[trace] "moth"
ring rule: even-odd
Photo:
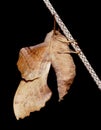
[[[47,79],[50,68],[51,64],[52,65],[55,71],[57,79],[58,92],[59,96],[59,100],[60,102],[67,93],[70,87],[73,82],[76,75],[76,67],[73,60],[72,55],[71,57],[70,53],[77,53],[70,49],[69,44],[74,41],[71,41],[67,40],[67,38],[57,30],[51,30],[46,36],[43,42],[37,45],[28,47],[22,48],[19,53],[19,57],[17,63],[18,69],[21,73],[22,78],[16,91],[14,97],[13,106],[15,115],[17,120],[21,118],[22,119],[30,115],[31,112],[38,111],[43,107],[44,107],[47,101],[51,98],[52,94],[52,93],[47,83]]]

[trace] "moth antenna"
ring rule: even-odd
[[[60,28],[58,26],[58,30],[60,33]]]
[[[53,35],[57,34],[56,33],[56,24],[55,15],[53,15],[54,21],[53,31]]]

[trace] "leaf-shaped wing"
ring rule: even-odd
[[[21,49],[19,54],[19,58],[17,64],[18,68],[21,73],[22,78],[26,80],[32,80],[37,78],[41,76],[46,66],[44,65],[47,64],[49,61],[50,63],[49,58],[49,48],[48,44],[44,43],[42,43],[35,46],[27,47]]]
[[[62,100],[63,98],[67,93],[67,92],[69,89],[73,81],[76,74],[75,69],[75,64],[74,64],[72,56],[68,53],[65,52],[70,52],[69,46],[67,44],[68,41],[67,40],[63,35],[58,32],[57,33],[53,38],[52,40],[53,40],[52,44],[53,42],[52,58],[52,65],[55,70],[57,78],[58,89],[59,95],[59,100]]]
[[[38,111],[43,107],[45,106],[46,101],[48,101],[49,100],[51,96],[51,92],[47,85],[46,80],[44,77],[39,77],[41,78],[35,79],[36,80],[25,82],[27,81],[22,80],[19,85],[15,95],[14,98],[14,105],[13,103],[14,111],[15,115],[17,119],[21,118],[23,119],[25,117],[30,115],[30,112]]]
[[[20,83],[14,97],[13,108],[14,106],[14,112],[17,119],[26,117],[27,116],[32,112],[40,110],[41,108],[45,106],[46,100],[47,102],[50,98],[52,93],[51,92],[47,85],[47,78],[51,63],[50,58],[50,48],[48,44],[48,43],[51,43],[47,41],[45,42],[35,46],[30,47],[22,48],[20,52],[18,61],[17,63],[19,71],[21,72],[22,78],[25,78]]]

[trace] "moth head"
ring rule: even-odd
[[[61,42],[66,44],[69,45],[70,43],[70,41],[62,34],[58,31],[55,31],[54,35],[53,36],[54,39]]]
[[[62,34],[57,30],[56,29],[54,33],[54,30],[53,30],[49,32],[46,36],[44,41],[47,42],[48,42],[53,39],[54,40],[59,41],[63,43],[68,45],[72,42],[75,42],[73,41],[68,40],[63,34]]]
[[[53,29],[52,31],[49,32],[46,36],[44,42],[49,42],[51,39],[54,33]]]

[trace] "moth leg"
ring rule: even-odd
[[[71,51],[67,51],[67,53],[72,53],[79,54],[80,52],[81,51],[77,51],[69,50]]]
[[[76,45],[79,44],[75,41],[77,40],[72,39],[74,40],[70,40],[66,39],[68,40],[64,43],[67,43],[69,45],[72,43]],[[64,42],[60,40],[60,39],[58,40],[62,42]]]
[[[67,40],[67,43],[71,43],[75,42],[75,40]]]
[[[75,42],[75,40],[68,40],[68,39],[65,41],[64,41],[60,38],[58,36],[58,39],[55,35],[55,39],[59,41],[68,45]]]
[[[79,54],[80,52],[81,51],[77,51],[69,50],[70,51],[60,52],[58,50],[58,54],[68,54],[72,53]]]

